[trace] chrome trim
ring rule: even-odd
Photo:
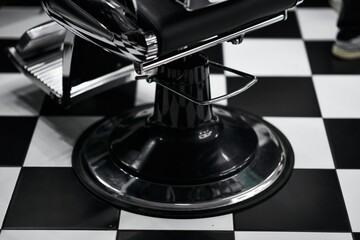
[[[25,35],[28,41],[30,42],[36,39],[40,39],[40,40],[44,37],[51,35],[56,35],[54,36],[66,34],[64,33],[67,31],[58,24],[56,22],[50,21],[50,22],[34,27],[26,31],[24,35]]]
[[[149,83],[155,82],[155,83],[184,98],[198,105],[210,105],[220,101],[228,99],[236,96],[246,91],[250,88],[258,81],[257,77],[250,74],[233,69],[211,61],[209,61],[209,65],[216,68],[222,69],[222,70],[231,72],[248,80],[250,81],[242,87],[230,93],[213,98],[209,100],[203,101],[199,101],[191,96],[182,93],[175,89],[174,89],[166,84],[160,79],[155,78],[157,77],[149,77],[145,76],[145,78],[139,77],[135,79],[139,80],[144,79]]]
[[[188,11],[192,11],[208,7],[212,5],[213,5],[227,1],[229,0],[177,0],[175,1],[179,3]]]
[[[297,0],[296,6],[297,6],[303,3],[305,1],[303,0]]]
[[[17,51],[24,57],[29,58],[34,54],[38,54],[40,52],[49,51],[57,48],[61,45],[63,37],[65,37],[66,29],[52,21],[32,28],[26,31],[20,38],[16,46]]]
[[[158,53],[158,44],[155,34],[151,31],[143,30],[136,22],[137,15],[136,14],[137,6],[134,1],[116,0],[89,1],[86,10],[73,1],[67,0],[63,0],[60,8],[55,1],[49,0],[43,0],[42,3],[46,13],[53,19],[61,25],[78,36],[87,40],[103,48],[108,51],[112,52],[132,61],[137,62],[149,61],[157,57]],[[97,10],[103,19],[99,20],[100,16],[94,16],[88,12],[90,8],[92,12]],[[75,13],[70,14],[66,8],[70,8]],[[110,20],[112,24],[105,25],[106,20]],[[121,29],[121,34],[116,34],[116,29]],[[101,13],[97,9],[102,9]]]
[[[26,75],[41,89],[48,95],[62,104],[67,104],[71,101],[72,103],[82,95],[89,95],[89,91],[99,92],[110,88],[116,86],[124,84],[135,78],[133,65],[128,65],[119,69],[113,69],[111,73],[99,74],[95,79],[83,79],[83,82],[74,86],[72,84],[71,68],[75,35],[63,28],[55,22],[51,21],[28,30],[22,35],[17,45],[8,49],[8,53],[17,68]]]
[[[147,124],[147,119],[151,117],[153,113],[152,107],[142,106],[120,117],[111,118],[106,120],[90,131],[86,132],[75,147],[75,153],[73,157],[73,166],[82,183],[98,196],[119,207],[123,207],[122,203],[129,204],[137,209],[144,208],[159,211],[171,211],[187,213],[194,211],[203,211],[226,207],[243,202],[263,192],[286,175],[292,167],[292,161],[293,155],[292,150],[287,141],[274,127],[260,118],[239,111],[230,110],[220,106],[214,107],[214,111],[219,118],[229,120],[235,126],[244,126],[253,130],[259,140],[258,146],[251,163],[236,174],[225,179],[208,183],[190,185],[166,184],[142,178],[141,174],[134,175],[128,172],[128,168],[124,168],[115,161],[112,154],[114,150],[108,147],[110,136],[117,127],[129,129],[136,124],[140,125]],[[95,145],[98,151],[92,151]]]
[[[285,10],[284,14],[285,16],[284,15],[284,20],[285,22],[288,18],[288,10]]]
[[[130,65],[115,71],[107,74],[92,80],[83,83],[79,85],[73,87],[71,91],[71,98],[74,98],[84,93],[114,81],[119,81],[119,79],[123,79],[121,81],[121,85],[128,83],[133,81],[134,71],[134,67]]]
[[[135,69],[138,74],[146,74],[146,72],[153,69],[165,64],[169,63],[173,61],[184,57],[201,51],[214,46],[223,42],[230,41],[239,37],[240,36],[253,31],[270,25],[274,23],[282,21],[286,18],[286,12],[283,12],[282,14],[254,25],[238,31],[232,33],[228,33],[221,35],[216,36],[209,39],[201,42],[195,46],[191,47],[188,47],[184,49],[180,50],[174,54],[163,56],[154,60],[141,63],[135,63]]]
[[[63,87],[63,60],[62,53],[58,52],[52,55],[46,56],[35,61],[27,61],[21,58],[14,46],[8,49],[8,50],[16,65],[41,89],[48,95],[56,99],[61,104],[64,96]],[[134,80],[134,69],[132,65],[130,65],[115,71],[72,87],[70,93],[70,99],[76,98],[85,93],[110,83],[117,81],[121,81],[119,85],[125,84]]]
[[[137,4],[137,0],[133,0],[131,1],[132,5],[132,6],[134,10],[135,15],[137,15],[138,5]]]
[[[54,98],[61,99],[62,97],[62,67],[61,65],[62,61],[62,57],[60,52],[55,53],[46,57],[42,59],[29,61],[24,60],[17,51],[15,47],[10,47],[8,51],[13,61],[18,68],[23,72],[41,89],[48,95]],[[43,71],[50,73],[50,76],[42,77],[40,76]],[[51,74],[57,72],[59,73],[51,76]]]

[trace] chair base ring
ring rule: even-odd
[[[245,164],[233,171],[222,174],[220,167],[217,177],[205,178],[193,183],[189,182],[175,181],[178,174],[176,164],[171,169],[171,163],[167,169],[171,173],[163,176],[172,176],[172,172],[175,179],[153,178],[146,173],[153,171],[153,176],[164,175],[159,173],[165,167],[161,166],[154,166],[142,173],[151,157],[152,148],[156,145],[153,140],[159,136],[142,135],[143,142],[149,140],[147,149],[136,149],[136,144],[130,136],[148,127],[148,120],[152,114],[154,108],[148,104],[131,110],[119,116],[103,120],[87,130],[80,138],[76,144],[73,152],[72,163],[76,174],[80,180],[93,194],[114,206],[131,212],[158,217],[175,218],[191,218],[208,217],[232,212],[252,205],[268,197],[281,188],[291,175],[294,163],[294,154],[288,141],[280,131],[264,120],[249,113],[220,106],[213,106],[214,112],[226,128],[242,132],[246,140],[247,134],[256,134],[257,144],[253,145],[239,144],[238,148],[252,148],[241,151],[249,153],[248,159],[241,159]],[[230,162],[235,161],[237,156],[233,157],[224,155],[220,158]],[[119,142],[128,139],[120,148],[112,146],[111,142]],[[164,153],[162,162],[171,162],[172,156]],[[127,166],[130,162],[140,170],[138,172]],[[211,171],[216,170],[216,166],[211,166]],[[128,159],[121,163],[123,157]],[[119,139],[114,140],[114,135]],[[176,144],[176,138],[172,139]],[[201,166],[205,169],[209,166]],[[118,133],[123,133],[122,137]]]

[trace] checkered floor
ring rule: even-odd
[[[325,0],[306,0],[302,7],[290,13],[287,21],[250,34],[240,46],[226,44],[207,51],[211,58],[224,64],[259,76],[259,83],[249,91],[224,103],[236,108],[241,108],[262,116],[280,129],[288,137],[295,151],[296,162],[293,174],[286,186],[268,200],[245,210],[213,218],[187,220],[161,219],[142,216],[116,209],[96,199],[83,188],[72,171],[70,157],[74,143],[78,137],[88,126],[107,115],[113,115],[120,111],[152,101],[154,94],[152,85],[130,84],[81,102],[69,110],[59,108],[24,76],[18,72],[9,61],[4,52],[0,53],[0,240],[34,239],[38,240],[73,239],[122,240],[203,239],[240,240],[281,239],[360,240],[360,61],[346,62],[333,58],[329,53],[336,31],[337,14],[329,8]],[[8,5],[0,8],[0,49],[13,45],[25,30],[49,18],[39,11],[37,0],[24,1],[8,1]],[[221,94],[239,87],[242,83],[234,76],[218,72],[212,76],[214,94]]]

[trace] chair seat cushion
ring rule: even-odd
[[[187,11],[179,4],[174,0],[137,0],[140,19],[149,28],[154,30],[158,38],[159,46],[159,55],[163,55],[188,45],[191,45],[212,36],[234,30],[259,19],[267,17],[281,12],[292,7],[296,4],[297,0],[232,0],[203,9],[191,12]]]

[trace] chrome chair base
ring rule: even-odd
[[[95,125],[84,133],[75,146],[72,162],[75,172],[82,183],[96,196],[117,207],[128,211],[151,216],[173,218],[190,218],[207,217],[231,212],[254,204],[268,197],[282,187],[291,174],[294,162],[293,152],[289,143],[282,133],[273,126],[262,119],[251,114],[221,106],[212,107],[214,114],[217,118],[217,122],[204,128],[164,130],[162,125],[153,125],[150,120],[154,111],[152,106],[147,105],[133,109],[119,116],[106,119]]]

